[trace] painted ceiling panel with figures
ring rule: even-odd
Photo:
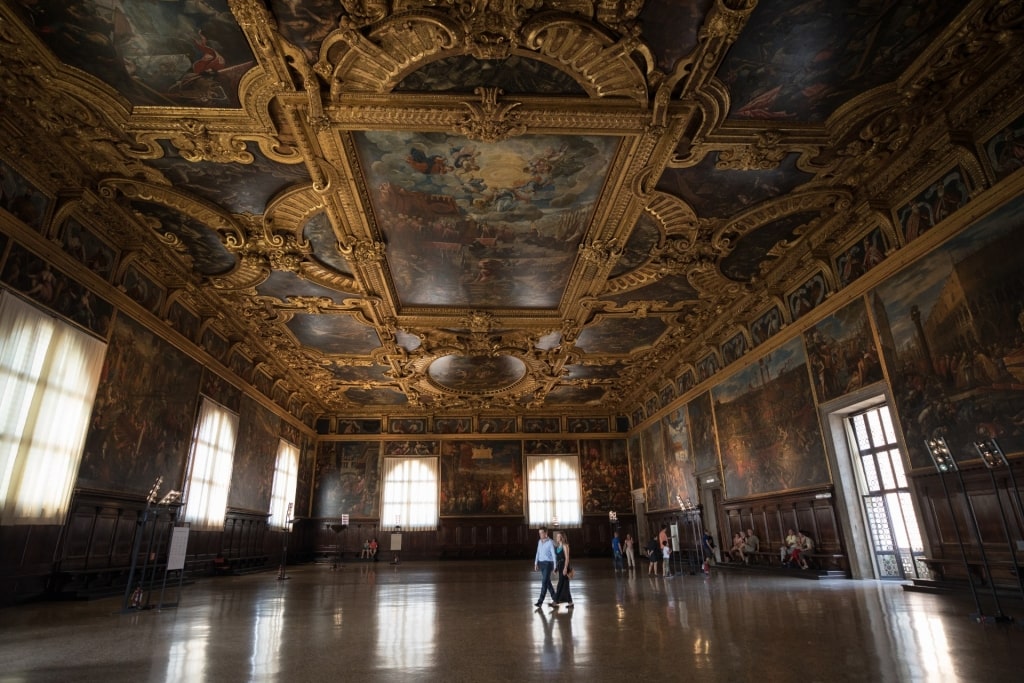
[[[0,124],[36,143],[4,147],[28,176],[47,179],[66,223],[54,233],[109,255],[98,276],[234,371],[262,378],[311,414],[363,417],[504,410],[527,414],[549,408],[624,415],[693,387],[853,280],[851,245],[874,244],[888,253],[903,246],[893,225],[914,192],[944,171],[910,132],[942,124],[948,83],[972,93],[982,82],[963,73],[1016,74],[1020,21],[1007,0],[965,2],[789,0],[170,0],[13,0],[0,7],[0,58],[5,63]],[[96,259],[68,246],[87,270]],[[954,131],[929,128],[934,138]]]

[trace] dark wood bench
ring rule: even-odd
[[[993,570],[1005,570],[1009,576],[1015,577],[1024,569],[1024,565],[1018,564],[1010,560],[989,560],[986,567],[986,562],[980,559],[967,558],[966,565],[963,558],[919,558],[926,565],[936,580],[941,581],[947,580],[947,568],[953,568],[966,569],[971,581],[977,585],[986,586],[992,578],[988,573]]]

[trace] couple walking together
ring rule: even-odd
[[[541,571],[541,594],[534,606],[541,607],[546,594],[550,591],[551,595],[550,607],[557,609],[561,604],[566,604],[570,608],[574,607],[569,587],[572,571],[570,560],[570,546],[561,532],[556,532],[554,542],[548,535],[547,527],[542,527],[538,530],[539,536],[537,551],[535,558],[534,571]],[[551,576],[553,570],[558,576],[557,590],[551,583]]]

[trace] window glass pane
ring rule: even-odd
[[[908,488],[908,483],[903,465],[900,451],[895,448],[888,451],[890,461],[894,470],[897,486],[899,488]]]
[[[868,491],[873,492],[880,490],[880,486],[877,471],[875,465],[875,458],[871,455],[865,455],[861,457],[862,466],[865,478],[865,483]]]
[[[885,445],[886,443],[877,409],[867,413],[866,416],[870,431],[872,445],[877,448]]]
[[[859,450],[862,452],[870,449],[871,445],[868,439],[867,432],[863,415],[857,415],[852,418],[850,422],[852,426]]]
[[[896,483],[890,463],[890,460],[887,456],[885,451],[880,453],[876,459],[881,476],[883,488],[891,490],[896,488]]]
[[[883,426],[885,437],[885,445],[896,444],[896,437],[891,418],[891,414],[887,406],[883,406],[879,410]]]

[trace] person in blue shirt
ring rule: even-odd
[[[615,531],[613,535],[612,542],[613,557],[614,567],[616,572],[623,570],[623,556],[621,542],[619,536],[619,532]]]
[[[538,531],[539,538],[533,571],[541,571],[541,592],[535,607],[541,607],[549,590],[553,601],[555,598],[555,591],[550,579],[555,563],[555,544],[548,535],[547,527],[540,527]]]

